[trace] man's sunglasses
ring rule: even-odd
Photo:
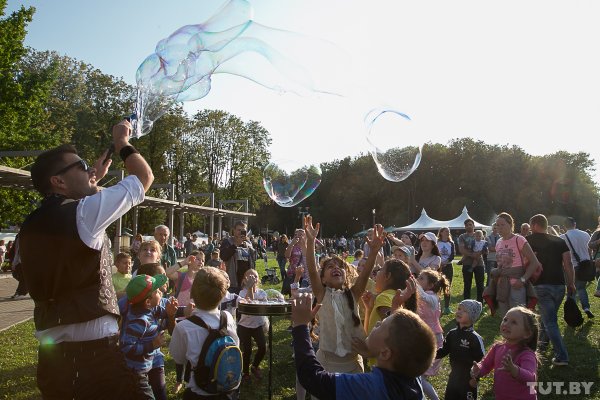
[[[85,172],[89,172],[90,168],[86,161],[82,159],[79,160],[66,166],[58,171],[54,174],[52,175],[58,175],[62,174],[66,172],[72,168],[77,166],[83,170]]]

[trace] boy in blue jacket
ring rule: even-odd
[[[311,308],[312,302],[312,294],[301,294],[298,298],[292,301],[293,341],[297,374],[300,382],[311,394],[321,400],[336,399],[353,400],[366,399],[424,399],[419,376],[429,368],[435,355],[436,343],[432,330],[414,313],[400,308],[378,323],[363,343],[357,340],[355,344],[363,349],[361,354],[378,359],[371,373],[353,374],[338,374],[325,371],[316,358],[310,341],[308,325],[312,318]]]

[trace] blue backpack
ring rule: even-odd
[[[218,394],[231,392],[238,387],[241,382],[242,376],[242,355],[239,347],[234,340],[227,332],[227,313],[221,310],[219,329],[211,329],[199,316],[193,315],[187,319],[200,327],[208,330],[208,335],[204,342],[196,367],[193,369],[194,379],[198,387],[210,394]]]

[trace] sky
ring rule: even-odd
[[[184,104],[189,113],[205,108],[225,110],[246,120],[257,120],[272,134],[272,159],[306,160],[317,164],[369,151],[362,117],[369,108],[387,107],[409,115],[412,125],[400,125],[394,139],[401,143],[416,144],[429,142],[447,144],[451,139],[469,137],[491,144],[517,145],[532,155],[550,154],[559,150],[590,153],[596,164],[600,161],[598,138],[600,131],[600,58],[598,54],[600,39],[600,2],[591,0],[578,1],[530,0],[479,1],[463,0],[444,1],[372,0],[249,0],[254,9],[253,20],[269,27],[288,30],[330,42],[346,56],[333,59],[318,53],[306,64],[322,66],[322,77],[334,75],[345,77],[345,96],[298,97],[292,94],[280,94],[240,77],[222,74],[215,78],[210,92],[205,98]],[[137,67],[153,50],[158,41],[185,25],[202,23],[225,3],[217,0],[114,0],[92,1],[70,0],[36,1],[8,0],[8,14],[22,5],[36,7],[37,11],[29,26],[25,44],[39,50],[53,50],[93,65],[104,73],[120,77],[134,85]],[[600,174],[597,170],[593,178],[600,185]],[[477,168],[483,167],[486,160],[478,160]]]

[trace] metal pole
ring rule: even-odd
[[[269,316],[269,333],[268,331],[269,337],[269,382],[268,386],[269,400],[273,399],[272,398],[272,345],[272,318],[273,317]]]

